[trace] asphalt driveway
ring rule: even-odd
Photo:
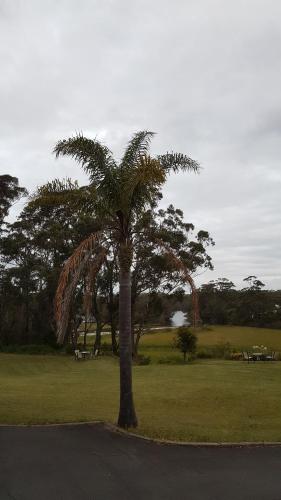
[[[167,445],[162,445],[123,435],[107,429],[102,424],[88,425],[78,425],[39,427],[0,427],[0,500],[157,500],[179,500],[184,499],[197,500],[281,500],[281,447],[239,447],[216,448]]]

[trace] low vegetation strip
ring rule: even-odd
[[[233,326],[226,325],[224,326],[217,325],[215,326],[210,326],[199,330],[195,330],[198,337],[198,342],[199,346],[210,346],[222,343],[228,343],[233,347],[258,345],[263,344],[277,350],[281,350],[281,330],[264,328]],[[174,334],[173,330],[163,328],[163,330],[153,333],[144,335],[141,342],[141,345],[150,346],[150,345],[157,346],[167,346],[171,344]]]
[[[220,326],[216,325],[199,329],[192,329],[198,338],[198,346],[196,356],[201,359],[239,359],[239,352],[241,356],[243,351],[252,351],[254,346],[266,346],[269,355],[273,350],[278,360],[281,356],[281,330],[274,329],[233,326]],[[143,335],[139,345],[139,353],[152,363],[162,363],[164,364],[183,363],[183,358],[180,352],[175,348],[174,341],[176,329],[164,328],[160,330],[157,329]],[[105,335],[102,340],[104,348],[110,349],[110,336]],[[88,337],[89,348],[91,348],[95,340],[94,336]],[[81,335],[80,342],[83,340]]]
[[[170,440],[218,442],[261,441],[281,441],[281,399],[280,395],[281,363],[259,363],[253,364],[216,360],[197,361],[190,364],[182,365],[162,365],[134,366],[134,388],[140,424],[137,432],[146,436]],[[74,362],[72,358],[67,356],[0,354],[0,424],[36,424],[101,420],[115,423],[118,400],[118,361],[109,357],[83,362]]]

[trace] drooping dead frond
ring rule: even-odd
[[[59,282],[55,298],[55,317],[57,325],[57,337],[58,343],[62,343],[66,332],[69,318],[70,307],[74,292],[81,277],[85,271],[90,260],[92,260],[92,266],[97,273],[101,266],[105,258],[107,252],[106,248],[101,246],[101,233],[92,234],[92,235],[82,242],[65,264],[59,279]]]
[[[192,294],[192,310],[193,320],[192,322],[194,327],[197,327],[200,321],[199,304],[197,290],[194,281],[183,262],[178,258],[172,250],[166,243],[161,240],[157,239],[156,242],[159,246],[163,248],[170,259],[173,265],[183,276],[185,282],[189,284]]]
[[[83,299],[83,308],[85,316],[85,318],[87,321],[91,314],[92,302],[92,287],[90,277],[88,273],[85,278],[85,287]]]
[[[86,267],[85,274],[85,289],[83,299],[83,304],[85,316],[88,318],[90,317],[92,310],[92,305],[94,289],[96,282],[96,278],[100,268],[104,262],[108,251],[102,252],[106,249],[101,249],[99,254],[93,259],[89,259]],[[100,260],[98,259],[99,255],[101,258]]]

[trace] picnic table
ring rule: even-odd
[[[265,358],[265,354],[261,352],[253,352],[252,355],[255,361],[257,361],[264,360]]]
[[[85,360],[85,359],[90,357],[91,356],[91,352],[89,351],[80,351],[83,359]]]
[[[254,352],[243,352],[243,358],[249,362],[252,361],[273,361],[276,359],[275,354],[275,352],[267,353],[269,352],[261,352],[258,351]]]

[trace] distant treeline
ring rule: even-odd
[[[244,279],[245,287],[240,290],[236,290],[234,283],[225,278],[219,279],[210,282],[201,286],[199,290],[200,315],[203,323],[210,324],[225,324],[249,326],[274,328],[281,329],[281,290],[267,290],[264,284],[256,276],[249,276]]]
[[[202,285],[198,291],[200,310],[200,316],[202,324],[238,325],[281,329],[281,290],[266,290],[255,277],[247,278],[247,286],[241,290],[235,290],[230,281],[224,279]],[[6,274],[6,278],[2,283],[0,299],[2,313],[0,317],[0,337],[2,345],[9,344],[55,344],[55,327],[53,317],[53,296],[55,285],[31,292],[21,287],[16,287]],[[173,313],[178,310],[185,312],[191,317],[192,307],[191,296],[181,290],[170,294],[160,293],[143,293],[136,300],[134,304],[134,323],[132,327],[136,335],[142,335],[146,328],[153,326],[170,326]],[[98,321],[92,316],[87,327],[83,312],[77,313],[70,326],[72,332],[76,332],[72,341],[77,343],[78,333],[96,330],[102,331],[111,329],[115,334],[115,339],[118,345],[117,325],[118,321],[118,294],[114,293],[111,302],[104,296],[95,296],[95,307],[98,312]],[[82,300],[82,296],[77,298],[78,302]],[[26,285],[31,284],[27,280]]]

